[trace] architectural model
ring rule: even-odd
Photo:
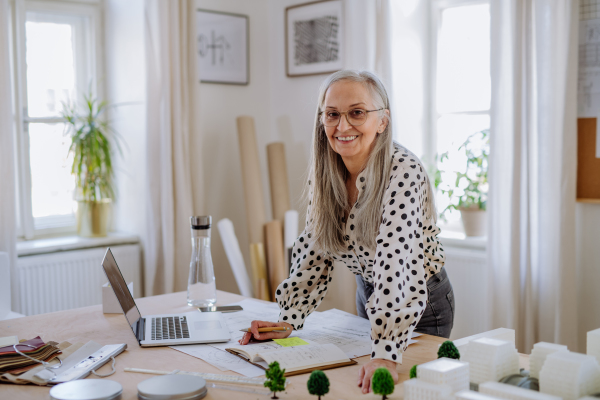
[[[468,390],[464,390],[454,394],[455,400],[498,400],[499,398],[484,394],[475,391]]]
[[[545,342],[535,343],[530,358],[530,377],[533,378],[539,379],[539,373],[548,355],[560,351],[568,352],[567,346],[555,344]]]
[[[451,386],[443,384],[436,384],[424,381],[418,378],[415,378],[404,381],[404,400],[452,400],[453,391]]]
[[[516,386],[497,382],[486,382],[479,385],[479,392],[488,395],[507,400],[561,400],[560,397],[555,396],[528,389],[521,388]]]
[[[417,367],[417,375],[419,380],[434,384],[442,384],[449,385],[452,389],[452,393],[469,389],[469,364],[448,358],[439,358],[439,359],[419,365]]]
[[[596,329],[587,333],[587,355],[594,356],[600,364],[600,329]]]
[[[549,394],[563,398],[565,400],[576,400],[581,397],[600,392],[600,367],[595,357],[579,353],[558,351],[547,356],[539,375],[540,392]]]
[[[461,361],[469,362],[470,376],[470,382],[479,384],[490,381],[496,382],[506,376],[519,373],[519,358],[513,342],[486,338],[480,338],[470,342],[466,350],[464,355],[461,355]]]
[[[470,336],[455,340],[453,342],[458,349],[462,357],[468,347],[469,343],[474,340],[482,338],[489,338],[506,341],[509,341],[515,344],[515,332],[513,329],[503,328],[500,328],[493,330]]]

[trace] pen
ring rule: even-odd
[[[289,330],[289,327],[266,327],[262,328],[258,328],[258,332],[284,332]],[[246,332],[251,332],[251,329],[249,328],[245,328],[247,329],[242,329],[239,331]]]

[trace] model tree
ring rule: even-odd
[[[410,379],[416,378],[417,376],[417,365],[413,365],[413,366],[410,370],[410,371],[409,375]]]
[[[272,399],[278,399],[275,392],[282,392],[285,388],[285,369],[280,369],[280,364],[276,361],[269,364],[269,368],[266,372],[265,375],[267,379],[264,383],[264,386],[270,389],[273,393]]]
[[[307,383],[308,392],[312,395],[317,395],[319,400],[320,400],[322,396],[329,392],[329,388],[330,384],[328,379],[324,372],[320,370],[314,370],[311,374],[309,379]]]
[[[386,400],[388,398],[386,396],[394,392],[394,381],[392,376],[388,369],[383,367],[381,368],[377,368],[374,373],[372,379],[372,387],[373,393],[383,395],[382,400]]]
[[[447,358],[456,359],[460,359],[460,354],[453,342],[448,340],[448,341],[443,342],[438,351],[438,358],[446,357]]]

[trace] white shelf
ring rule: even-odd
[[[105,247],[128,244],[135,244],[139,243],[139,236],[121,232],[110,232],[107,237],[93,238],[88,238],[80,237],[75,235],[43,238],[31,240],[26,240],[17,242],[17,253],[19,257],[26,256],[76,250],[90,248]]]

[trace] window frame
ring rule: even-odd
[[[423,151],[425,160],[430,160],[432,171],[437,169],[437,154],[438,120],[444,115],[487,115],[491,117],[491,104],[489,110],[451,112],[440,114],[437,109],[437,52],[442,19],[441,15],[444,10],[457,7],[486,4],[491,7],[491,0],[431,0],[430,7],[430,22],[429,62],[428,75],[430,84],[428,97],[429,97],[427,114],[429,128],[425,133],[425,137]],[[442,222],[446,229],[454,231],[452,224],[446,224]]]
[[[60,117],[29,117],[27,107],[27,77],[25,33],[27,12],[34,12],[56,14],[60,16],[83,16],[89,18],[90,23],[86,30],[84,40],[77,36],[75,44],[77,55],[76,67],[77,83],[81,81],[82,71],[87,69],[85,75],[89,77],[92,92],[103,98],[104,92],[99,77],[103,76],[103,18],[100,0],[65,1],[61,0],[11,0],[9,4],[10,10],[10,28],[11,80],[13,84],[13,96],[14,128],[16,151],[17,189],[16,197],[17,209],[17,239],[33,239],[41,236],[73,234],[76,230],[75,218],[72,224],[64,226],[65,218],[60,218],[62,226],[35,229],[32,208],[31,169],[29,154],[30,149],[29,136],[29,123],[61,123],[66,121]],[[47,220],[58,217],[48,216]]]

